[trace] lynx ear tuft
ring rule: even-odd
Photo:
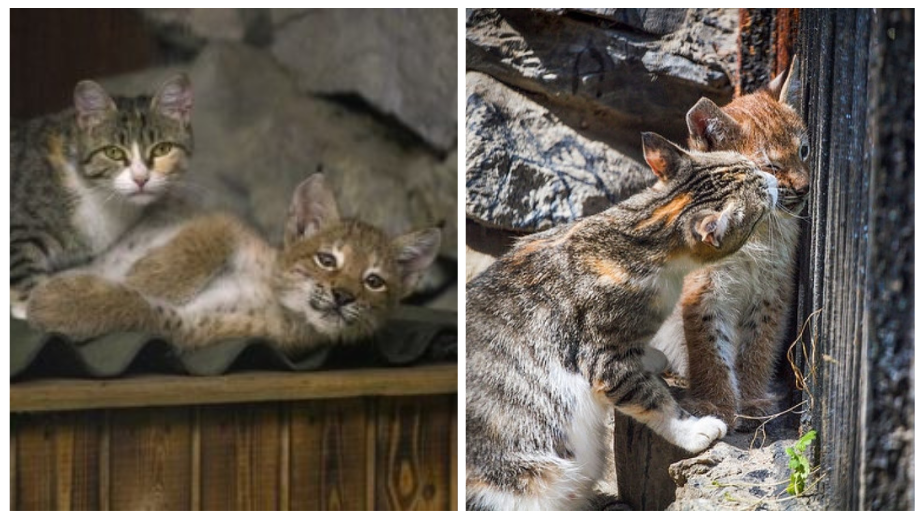
[[[413,232],[394,238],[393,243],[397,257],[397,262],[400,270],[403,290],[402,297],[411,293],[427,268],[431,265],[438,253],[441,240],[441,231],[437,228],[429,228]]]
[[[96,126],[117,110],[115,103],[102,87],[94,81],[85,80],[76,84],[74,92],[74,103],[77,115],[77,124],[80,129],[86,131]]]
[[[699,100],[688,112],[686,117],[690,138],[690,147],[704,151],[712,151],[724,149],[738,136],[741,130],[739,124],[712,101],[704,97]]]
[[[693,218],[692,229],[694,238],[711,246],[717,249],[721,247],[722,240],[727,230],[729,218],[726,212],[718,212],[711,211],[702,213]]]
[[[311,237],[323,228],[340,221],[339,212],[333,193],[326,185],[324,174],[315,173],[298,185],[292,199],[286,224],[284,243],[287,248],[298,241]]]
[[[689,154],[684,150],[675,144],[663,137],[653,132],[643,132],[642,137],[643,151],[645,159],[648,164],[657,177],[663,182],[667,182],[676,172],[680,167],[683,162],[687,160]]]

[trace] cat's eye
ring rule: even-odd
[[[365,286],[369,289],[373,291],[383,291],[386,285],[384,280],[379,276],[374,274],[370,274],[364,278],[364,282]]]
[[[116,146],[109,146],[104,149],[104,154],[110,159],[116,161],[123,161],[127,158],[124,150]]]
[[[164,156],[170,153],[173,149],[173,144],[164,142],[158,144],[152,149],[151,154],[153,158]]]
[[[800,159],[804,162],[805,161],[806,161],[810,152],[810,148],[808,144],[803,143],[800,147],[799,152]]]
[[[335,256],[329,253],[323,252],[318,252],[315,256],[315,262],[321,267],[328,270],[334,270],[337,266],[337,260]]]

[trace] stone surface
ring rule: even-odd
[[[620,151],[581,134],[534,100],[481,73],[469,72],[466,76],[466,215],[479,222],[501,228],[532,231],[546,228],[601,211],[654,182],[655,178],[640,158],[641,138],[636,134],[632,148]]]
[[[477,9],[467,15],[466,56],[468,68],[489,74],[509,85],[543,95],[570,114],[565,119],[614,147],[640,131],[655,131],[675,140],[685,140],[684,114],[700,97],[707,96],[722,105],[731,99],[736,43],[737,14],[735,10],[695,9],[684,10],[624,9],[583,10],[579,14],[571,10]]]
[[[162,42],[181,55],[193,56],[213,41],[242,42],[270,50],[275,58],[297,78],[298,88],[305,93],[347,97],[354,96],[380,113],[384,118],[394,118],[431,147],[443,154],[449,154],[457,145],[457,122],[458,26],[456,9],[229,9],[172,8],[168,9],[143,9],[141,13]]]
[[[383,9],[367,10],[308,9],[287,11],[276,14],[275,21],[286,20],[276,26],[272,51],[276,59],[295,74],[300,89],[305,92],[335,95],[357,95],[383,113],[395,117],[433,147],[444,152],[453,149],[457,143],[457,36],[458,32],[457,13],[456,9]]]
[[[680,30],[686,18],[689,9],[675,8],[671,9],[657,8],[648,9],[642,8],[570,8],[554,10],[562,14],[574,13],[597,17],[622,26],[646,33],[661,36]]]
[[[819,498],[809,489],[801,497],[792,497],[784,491],[789,482],[790,471],[788,467],[789,456],[785,450],[796,443],[797,432],[791,431],[779,438],[775,437],[761,446],[761,439],[753,434],[736,433],[728,436],[701,454],[672,464],[669,469],[670,476],[677,484],[676,499],[667,510],[820,510]],[[809,479],[810,483],[817,478],[817,474]]]
[[[276,242],[280,241],[289,201],[296,185],[322,165],[345,216],[354,216],[383,227],[389,233],[396,234],[420,227],[443,224],[442,256],[452,258],[457,257],[457,156],[454,151],[443,157],[418,141],[399,138],[392,125],[364,111],[329,100],[301,94],[290,76],[265,52],[243,44],[211,43],[185,69],[192,79],[195,95],[193,118],[196,146],[187,185],[202,196],[203,206],[227,208],[248,218]],[[100,82],[115,93],[133,93],[150,91],[170,74],[167,70],[149,70]]]

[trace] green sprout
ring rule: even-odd
[[[804,491],[806,484],[806,480],[811,471],[810,460],[806,457],[805,452],[811,442],[816,436],[816,430],[811,430],[806,433],[790,448],[785,449],[790,458],[788,465],[791,470],[790,483],[786,490],[788,494],[796,496],[799,495]]]

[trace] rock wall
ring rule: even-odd
[[[685,144],[685,112],[703,95],[723,105],[732,98],[736,50],[737,11],[726,9],[476,9],[466,12],[467,117],[466,184],[466,216],[485,226],[518,231],[536,231],[604,210],[655,181],[641,157],[640,131],[654,131]]]

